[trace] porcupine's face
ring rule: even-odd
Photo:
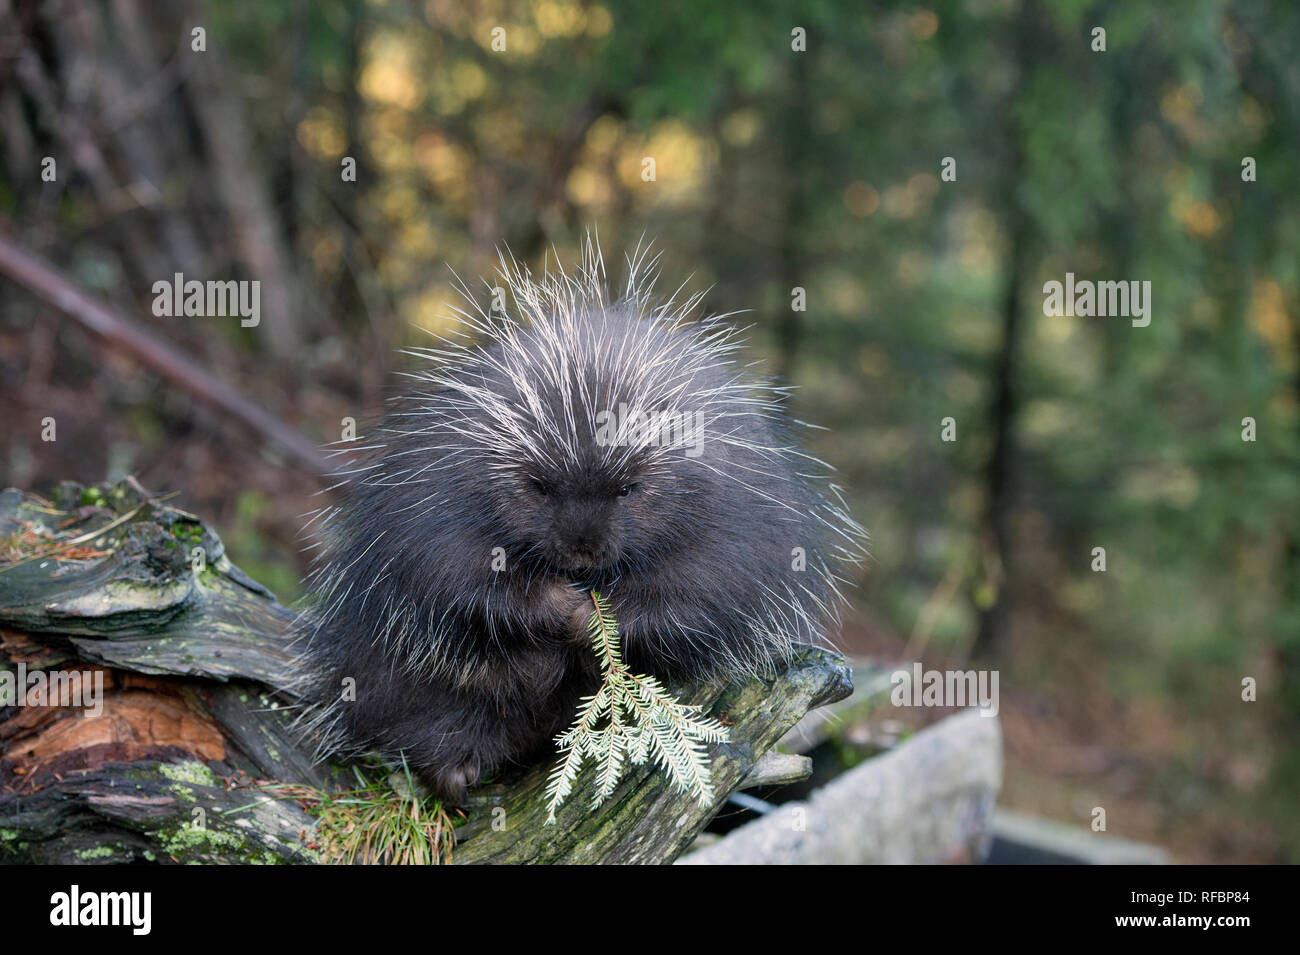
[[[663,511],[666,490],[675,483],[670,479],[671,467],[661,456],[653,459],[619,445],[612,450],[596,439],[602,408],[585,408],[578,412],[576,425],[564,432],[564,442],[546,449],[512,472],[509,521],[522,535],[521,544],[558,574],[578,579],[617,567],[627,569],[643,563],[664,546],[663,536],[672,528]]]
[[[577,477],[530,478],[528,484],[541,533],[539,543],[546,560],[558,570],[576,575],[606,568],[618,562],[637,535],[637,520],[644,500],[637,480],[608,474],[593,474]]]
[[[478,400],[493,410],[492,424],[514,439],[494,442],[494,469],[505,479],[498,486],[504,493],[493,504],[496,514],[509,528],[514,546],[558,574],[576,579],[641,567],[667,550],[680,531],[669,504],[687,488],[671,457],[679,452],[671,439],[682,437],[665,416],[689,389],[693,372],[685,339],[624,313],[596,311],[574,318],[571,326],[539,321],[491,354],[473,381],[492,396]]]

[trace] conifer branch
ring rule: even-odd
[[[592,590],[593,611],[587,628],[604,678],[596,694],[582,699],[574,725],[555,739],[560,756],[547,784],[548,825],[554,823],[556,810],[571,793],[582,766],[590,758],[596,765],[596,786],[591,808],[596,809],[614,792],[628,765],[641,765],[651,758],[679,791],[693,794],[703,806],[714,799],[706,744],[726,741],[729,731],[715,718],[703,716],[700,707],[679,702],[655,677],[632,674],[622,662],[617,621],[606,598]]]

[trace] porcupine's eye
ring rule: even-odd
[[[634,483],[632,484],[626,484],[621,486],[618,491],[618,495],[621,497],[626,497],[638,486]]]
[[[532,479],[531,483],[535,491],[542,497],[547,497],[550,492],[550,487],[546,482],[536,479]]]

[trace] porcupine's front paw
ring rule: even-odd
[[[566,635],[567,642],[586,643],[588,639],[588,625],[592,608],[592,602],[589,594],[572,583],[560,578],[552,578],[543,587],[543,599],[546,603],[548,616],[557,622],[562,633]]]

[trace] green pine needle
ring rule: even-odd
[[[548,825],[554,823],[556,810],[571,793],[581,767],[589,760],[596,765],[596,787],[591,808],[598,808],[614,791],[628,765],[641,765],[652,758],[679,791],[693,794],[705,807],[713,801],[708,755],[704,744],[728,740],[728,730],[716,719],[702,716],[701,707],[679,703],[655,677],[631,674],[621,660],[618,625],[606,598],[593,590],[591,594],[594,609],[589,622],[590,639],[602,669],[603,681],[597,693],[581,700],[575,724],[555,739],[560,756],[547,784]]]

